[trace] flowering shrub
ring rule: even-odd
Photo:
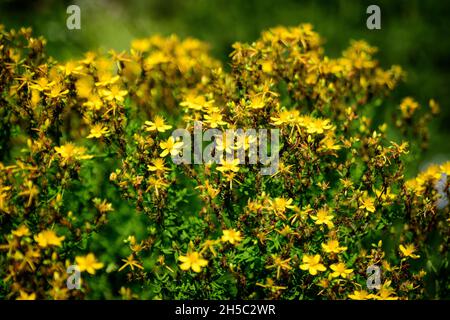
[[[450,162],[434,166],[407,180],[404,171],[429,140],[427,126],[432,116],[439,112],[439,105],[431,99],[427,108],[409,96],[400,101],[392,121],[375,124],[374,117],[389,100],[388,95],[405,76],[399,65],[384,70],[374,58],[376,49],[363,41],[353,41],[338,59],[325,56],[320,36],[307,24],[292,28],[278,27],[266,31],[252,44],[234,43],[229,69],[208,55],[207,45],[193,39],[165,38],[157,36],[133,41],[129,51],[89,52],[82,59],[59,63],[45,54],[45,39],[33,37],[30,29],[0,31],[0,231],[0,296],[7,299],[138,298],[353,299],[412,299],[448,296],[449,209],[448,205]],[[171,159],[185,143],[170,136],[173,129],[184,128],[193,133],[196,120],[207,128],[275,128],[280,130],[279,167],[272,175],[260,175],[262,164],[240,165],[234,162],[195,164],[175,164]],[[379,289],[367,288],[367,267],[378,266],[382,272]],[[82,279],[79,290],[68,288],[68,266],[77,265]],[[251,136],[228,145],[217,143],[224,150],[245,146],[256,138]],[[392,137],[404,136],[396,142]],[[436,278],[440,286],[433,287]]]

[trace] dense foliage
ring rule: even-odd
[[[45,54],[45,39],[33,37],[30,29],[6,31],[0,28],[0,221],[1,242],[0,249],[0,296],[13,299],[122,298],[157,298],[388,299],[412,299],[448,296],[449,190],[450,162],[434,165],[410,180],[403,175],[411,154],[426,147],[428,138],[427,124],[440,108],[433,99],[426,106],[407,96],[400,102],[393,122],[374,126],[372,119],[405,74],[398,65],[384,70],[374,58],[377,49],[362,41],[353,41],[338,59],[325,56],[320,36],[307,24],[292,28],[278,27],[264,32],[253,44],[235,43],[229,72],[208,55],[207,46],[198,40],[156,36],[133,41],[128,52],[87,52],[83,59],[60,63]],[[280,165],[274,175],[260,175],[260,165],[238,165],[226,162],[211,164],[174,164],[170,156],[178,152],[182,142],[171,139],[171,132],[178,127],[193,131],[195,121],[201,121],[204,128],[278,128],[280,132]],[[82,290],[68,290],[66,267],[75,264],[82,270]],[[368,291],[366,269],[374,264],[382,269],[382,288]],[[391,131],[404,135],[403,141],[391,141]],[[246,139],[234,143],[248,145]],[[237,147],[221,144],[222,149]]]

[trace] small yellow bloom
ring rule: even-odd
[[[105,127],[104,128],[102,124],[95,124],[90,130],[90,134],[86,137],[90,139],[93,138],[100,138],[103,136],[107,136],[109,133],[109,129]]]
[[[250,99],[250,101],[249,108],[252,109],[256,110],[264,108],[265,106],[264,96],[261,94],[257,94],[259,95],[253,95]]]
[[[165,164],[164,159],[160,158],[159,158],[152,160],[152,165],[147,165],[147,169],[150,171],[155,171],[158,173],[163,173],[169,170],[169,168],[165,167]]]
[[[160,178],[156,178],[152,176],[148,180],[148,186],[146,190],[145,191],[147,192],[154,187],[156,195],[159,196],[159,190],[169,186],[169,185],[164,179]]]
[[[64,164],[68,163],[72,161],[79,160],[91,159],[93,157],[85,154],[86,150],[84,147],[78,147],[71,143],[67,143],[59,147],[55,147],[56,152],[57,152],[62,159],[62,164]]]
[[[195,110],[201,110],[205,108],[208,105],[214,102],[215,101],[206,101],[205,97],[201,95],[198,96],[194,94],[190,94],[186,96],[185,101],[181,102],[180,106]]]
[[[291,260],[291,258],[285,259],[283,260],[280,256],[276,255],[272,255],[273,263],[273,264],[265,268],[268,269],[277,268],[277,279],[279,279],[281,271],[282,270],[290,271],[292,268],[289,264],[289,263]]]
[[[134,255],[132,254],[128,256],[127,259],[122,259],[123,262],[125,262],[124,265],[121,266],[118,271],[120,272],[121,271],[128,266],[129,267],[130,267],[133,272],[135,267],[139,269],[144,269],[143,266],[138,263],[138,261],[134,259]]]
[[[64,88],[62,84],[57,84],[53,86],[52,86],[50,90],[49,91],[45,91],[44,93],[51,98],[56,98],[61,97],[65,95],[69,92],[69,90]]]
[[[370,294],[365,290],[355,290],[353,293],[353,294],[348,295],[348,299],[349,298],[353,300],[366,300],[372,298],[372,295]]]
[[[223,230],[223,234],[221,238],[221,241],[224,242],[228,242],[232,244],[236,244],[242,240],[241,233],[240,231],[236,231],[233,229],[229,229],[227,230]]]
[[[287,217],[283,214],[285,213],[287,209],[294,209],[295,207],[296,206],[292,205],[293,199],[291,198],[287,199],[282,197],[278,197],[272,200],[269,200],[270,208],[271,209],[278,215],[285,219]]]
[[[322,272],[326,270],[326,267],[322,264],[320,263],[321,257],[319,254],[317,254],[313,256],[311,255],[304,255],[302,259],[303,264],[300,265],[300,269],[302,270],[309,271],[310,275],[315,275],[319,272],[318,271]]]
[[[171,136],[165,141],[161,141],[160,144],[160,148],[164,150],[161,152],[160,157],[164,157],[170,154],[170,155],[175,156],[180,150],[183,146],[183,142],[176,142],[175,139]]]
[[[315,216],[311,216],[311,218],[316,222],[314,223],[320,225],[324,224],[328,226],[329,228],[333,228],[334,226],[333,222],[332,221],[334,217],[334,216],[330,214],[329,209],[325,208],[322,208],[318,210]]]
[[[273,62],[269,60],[265,60],[261,62],[261,67],[263,72],[266,73],[271,73],[273,70]]]
[[[382,286],[378,292],[378,294],[376,295],[371,295],[372,297],[373,298],[377,300],[398,300],[398,298],[399,297],[395,296],[395,292],[393,288],[390,286],[391,282],[390,280],[387,280]]]
[[[320,134],[325,133],[323,132],[332,128],[332,126],[329,119],[312,118],[312,117],[307,118],[305,117],[304,119],[307,131],[307,133],[312,134]]]
[[[171,129],[173,127],[170,125],[165,124],[165,122],[164,118],[156,115],[153,121],[145,121],[145,126],[146,126],[145,130],[148,131],[153,131],[164,132]]]
[[[191,269],[195,272],[198,273],[200,272],[202,267],[206,267],[208,263],[208,261],[204,259],[203,258],[199,253],[195,252],[188,252],[186,256],[181,256],[177,259],[183,263],[180,266],[181,269],[185,271]]]
[[[359,207],[360,209],[364,209],[368,211],[369,212],[374,213],[375,211],[374,198],[372,197],[366,196],[361,199],[360,200],[361,203]]]
[[[12,234],[18,237],[28,236],[30,235],[30,231],[29,231],[28,227],[22,224],[20,227],[13,231],[12,230]]]
[[[118,102],[123,102],[124,100],[124,96],[126,96],[128,92],[127,90],[123,90],[117,85],[112,85],[110,89],[108,90],[104,90],[102,91],[103,95],[106,99],[110,101],[114,100]]]
[[[99,269],[103,268],[104,264],[100,262],[97,261],[95,256],[93,253],[89,253],[89,254],[83,257],[84,256],[76,256],[75,260],[81,272],[86,271],[91,274],[95,274],[96,270]]]
[[[339,244],[338,240],[330,240],[326,243],[322,243],[321,245],[324,252],[329,253],[339,253],[344,251],[348,248],[346,247],[340,247]]]
[[[419,105],[414,99],[410,97],[407,97],[403,99],[400,105],[400,109],[404,117],[410,118],[419,107]]]
[[[224,121],[223,120],[223,115],[217,112],[213,113],[204,115],[205,122],[207,122],[210,126],[212,128],[216,128],[219,126],[228,124]]]
[[[58,237],[54,231],[50,230],[44,230],[34,237],[35,241],[37,242],[40,247],[45,248],[49,246],[61,246],[62,241],[66,238],[64,236]]]
[[[36,300],[36,295],[35,293],[27,294],[25,291],[21,290],[20,289],[20,294],[18,298],[15,300]]]
[[[231,171],[234,172],[238,172],[239,170],[239,166],[240,160],[238,159],[234,159],[232,160],[223,160],[221,161],[220,166],[217,167],[217,170],[224,173],[225,172]]]

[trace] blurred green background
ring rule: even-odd
[[[156,33],[167,35],[174,33],[182,37],[192,36],[208,42],[213,56],[227,63],[232,43],[236,41],[250,42],[257,38],[262,30],[279,25],[297,25],[303,22],[310,22],[325,39],[326,54],[336,57],[348,44],[350,39],[365,39],[380,49],[378,57],[384,67],[394,64],[400,64],[408,73],[407,83],[402,85],[393,95],[397,102],[406,95],[412,95],[425,106],[429,98],[435,98],[441,105],[442,113],[432,124],[430,148],[420,155],[415,168],[411,168],[413,172],[431,162],[441,162],[450,158],[450,92],[449,88],[450,70],[450,43],[448,39],[450,34],[450,1],[422,1],[418,0],[402,1],[355,1],[343,0],[315,1],[217,0],[176,0],[102,1],[84,0],[74,1],[38,0],[34,1],[16,0],[0,0],[0,20],[7,28],[32,26],[36,33],[44,36],[48,41],[48,52],[59,60],[80,57],[85,51],[100,48],[127,49],[132,38],[149,36]],[[381,7],[382,30],[367,30],[366,25],[366,9],[372,3]],[[81,30],[70,30],[66,28],[67,8],[72,3],[81,7]]]

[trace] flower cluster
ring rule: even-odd
[[[132,41],[129,51],[89,52],[81,59],[60,63],[45,54],[45,39],[33,37],[30,29],[6,31],[0,26],[0,235],[0,296],[14,299],[133,298],[368,299],[414,299],[448,294],[449,222],[450,162],[430,166],[414,178],[405,175],[414,153],[427,145],[429,120],[440,111],[438,103],[431,99],[425,109],[410,96],[399,102],[393,123],[375,123],[374,116],[388,106],[388,95],[406,75],[398,65],[384,70],[374,57],[377,49],[362,41],[353,41],[338,59],[325,56],[322,39],[308,23],[293,28],[279,27],[264,31],[258,40],[250,44],[234,43],[229,69],[208,55],[207,45],[197,40],[155,36]],[[253,165],[240,164],[237,159],[203,164],[175,164],[170,157],[180,154],[186,142],[170,136],[173,129],[184,128],[194,135],[197,121],[203,129],[278,129],[280,133],[279,170],[268,176],[259,174],[262,160]],[[229,144],[225,137],[217,137],[217,151],[247,150],[259,137],[246,135]],[[82,275],[81,290],[70,290],[66,285],[69,265],[77,265]],[[366,288],[368,266],[381,268],[380,289]],[[436,278],[441,285],[429,291]]]

